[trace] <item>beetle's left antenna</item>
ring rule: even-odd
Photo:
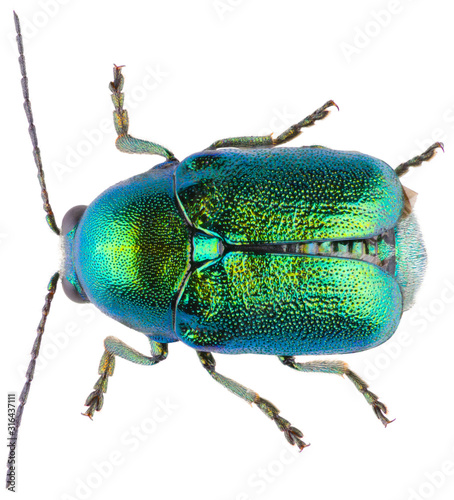
[[[37,329],[37,333],[31,353],[31,359],[26,374],[26,381],[19,397],[19,405],[15,417],[14,429],[10,438],[9,451],[7,465],[6,489],[14,482],[15,473],[14,475],[16,457],[18,432],[22,417],[24,407],[26,403],[32,380],[35,372],[36,360],[38,356],[45,325],[49,313],[52,300],[55,294],[59,277],[58,271],[52,277],[48,285],[48,292],[45,299],[45,303],[42,310],[42,316]]]
[[[9,451],[7,463],[6,488],[9,488],[15,484],[16,457],[18,432],[22,417],[23,411],[34,375],[36,363],[39,352],[46,321],[49,313],[52,300],[55,294],[59,277],[58,271],[52,277],[48,285],[48,292],[46,296],[41,318],[37,330],[37,334],[31,352],[31,359],[26,374],[26,381],[19,397],[19,405],[16,412],[14,426],[9,439]],[[50,206],[47,193],[34,123],[29,99],[28,84],[25,65],[25,60],[23,52],[23,45],[18,16],[14,13],[14,17],[17,35],[16,39],[18,46],[20,55],[19,60],[22,76],[22,85],[24,100],[24,106],[29,124],[29,131],[33,146],[33,152],[36,165],[38,169],[38,176],[41,188],[44,209],[46,212],[46,219],[50,228],[58,235],[60,231],[55,221],[54,215]]]
[[[23,41],[21,32],[19,19],[16,13],[14,11],[14,19],[17,36],[16,39],[19,52],[19,63],[22,76],[21,82],[24,100],[24,107],[29,125],[29,132],[33,148],[33,155],[38,171],[38,177],[41,188],[41,195],[43,202],[43,207],[46,213],[46,219],[49,226],[53,232],[59,235],[60,231],[56,223],[53,211],[50,205],[46,186],[39,147],[36,133],[36,129],[33,120],[31,105],[29,98],[28,79],[26,71],[25,60],[23,49]]]

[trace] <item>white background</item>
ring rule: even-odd
[[[15,7],[22,21],[33,108],[51,202],[59,222],[69,207],[88,203],[108,186],[152,167],[160,158],[120,154],[115,148],[109,84],[113,63],[124,65],[126,100],[133,135],[161,143],[181,159],[223,137],[281,131],[333,98],[341,108],[293,141],[292,146],[316,144],[371,154],[395,166],[441,138],[447,151],[405,177],[405,184],[419,192],[417,209],[429,256],[426,278],[415,307],[404,315],[397,334],[383,346],[367,352],[343,356],[385,402],[396,421],[385,430],[350,382],[332,375],[296,373],[269,356],[217,356],[219,371],[245,384],[276,404],[291,422],[302,430],[311,446],[299,454],[288,445],[273,423],[210,379],[191,350],[180,343],[170,345],[168,360],[154,367],[142,367],[119,360],[101,411],[92,422],[79,414],[96,378],[105,336],[114,335],[145,353],[148,347],[145,337],[97,313],[71,303],[60,289],[54,300],[42,346],[42,357],[23,417],[20,437],[17,498],[77,499],[186,498],[231,500],[289,498],[322,499],[451,499],[454,491],[453,314],[454,289],[452,207],[454,136],[453,8],[450,2],[417,0],[317,2],[240,0],[100,1],[51,0],[6,2],[1,4],[2,118],[1,122],[0,241],[2,325],[1,354],[3,412],[1,436],[6,445],[6,392],[20,391],[48,281],[59,266],[59,242],[45,224],[23,108],[11,10]],[[167,400],[173,405],[168,415],[156,409]],[[141,428],[142,441],[131,438],[135,428]]]

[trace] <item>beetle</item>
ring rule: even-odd
[[[325,118],[335,103],[330,101],[278,136],[237,137],[220,140],[179,162],[170,150],[150,141],[139,140],[128,133],[129,118],[124,106],[122,66],[114,66],[114,78],[111,85],[117,148],[124,153],[161,155],[166,160],[153,168],[110,187],[87,206],[78,205],[67,212],[59,229],[49,202],[31,108],[19,20],[14,13],[25,107],[48,225],[61,238],[63,253],[61,269],[51,277],[11,440],[16,440],[49,310],[60,278],[65,294],[74,302],[91,302],[105,314],[148,337],[152,355],[144,355],[114,337],[106,337],[99,369],[99,378],[85,403],[87,417],[102,409],[108,378],[113,374],[116,356],[139,364],[153,366],[167,358],[169,343],[180,341],[195,349],[204,368],[215,381],[246,401],[257,406],[283,433],[288,442],[302,450],[306,445],[302,432],[281,416],[277,407],[251,390],[217,372],[213,353],[232,354],[250,353],[276,355],[284,365],[302,372],[320,372],[344,375],[359,389],[381,423],[388,425],[387,408],[346,363],[332,360],[297,362],[294,356],[352,353],[375,347],[389,339],[397,328],[402,312],[410,308],[424,276],[426,253],[413,208],[415,193],[402,186],[399,178],[409,170],[432,158],[441,143],[435,143],[423,153],[393,169],[382,160],[354,151],[336,151],[322,146],[278,147],[297,137],[304,129]]]

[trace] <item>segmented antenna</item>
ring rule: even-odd
[[[31,384],[35,370],[36,360],[39,354],[40,347],[45,325],[50,308],[52,300],[55,294],[59,277],[58,271],[52,277],[48,285],[48,292],[46,296],[41,319],[37,329],[37,335],[31,353],[31,359],[26,374],[26,381],[19,398],[19,405],[15,417],[15,428],[10,440],[10,449],[7,464],[6,488],[8,488],[12,481],[12,469],[14,469],[14,462],[9,461],[16,455],[18,432],[22,417],[23,410],[26,403]]]
[[[37,328],[37,333],[31,353],[31,359],[26,374],[26,381],[19,397],[19,405],[15,417],[14,431],[9,439],[9,451],[7,464],[6,489],[15,481],[15,467],[18,433],[22,417],[24,407],[27,401],[31,383],[33,379],[35,370],[36,363],[47,318],[49,313],[52,300],[56,291],[59,277],[58,271],[52,277],[48,285],[48,291],[42,311],[41,319]],[[29,97],[28,80],[26,73],[25,60],[23,52],[23,43],[18,15],[14,12],[14,18],[17,35],[16,39],[20,56],[19,61],[22,77],[21,81],[24,100],[24,107],[29,125],[29,132],[33,147],[33,153],[38,172],[38,177],[40,184],[43,203],[43,207],[46,213],[46,219],[49,226],[58,236],[60,231],[56,223],[54,215],[49,202],[38,144]]]
[[[46,213],[46,219],[49,226],[53,232],[59,235],[60,231],[56,223],[53,211],[50,205],[44,175],[39,147],[36,133],[36,129],[33,120],[31,105],[29,98],[28,79],[26,72],[25,59],[23,49],[23,41],[21,33],[19,19],[16,13],[14,11],[14,19],[17,36],[16,38],[19,54],[19,63],[22,76],[21,82],[24,101],[24,107],[29,125],[29,132],[33,148],[33,155],[38,171],[38,177],[41,188],[41,195],[43,202],[43,207]]]

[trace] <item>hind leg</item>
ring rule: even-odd
[[[392,422],[385,415],[387,412],[387,408],[378,398],[375,394],[368,390],[368,384],[349,368],[348,364],[344,362],[335,360],[331,361],[327,360],[313,361],[302,363],[296,362],[294,357],[290,356],[278,356],[279,360],[285,365],[302,372],[313,372],[332,373],[340,375],[346,375],[354,384],[358,391],[362,393],[366,400],[372,407],[375,414],[385,427]]]
[[[430,146],[426,151],[419,155],[399,165],[395,170],[396,174],[400,177],[404,175],[408,172],[409,168],[414,167],[420,166],[424,162],[430,160],[436,153],[436,149],[441,148],[444,152],[444,146],[442,142],[438,142]]]

